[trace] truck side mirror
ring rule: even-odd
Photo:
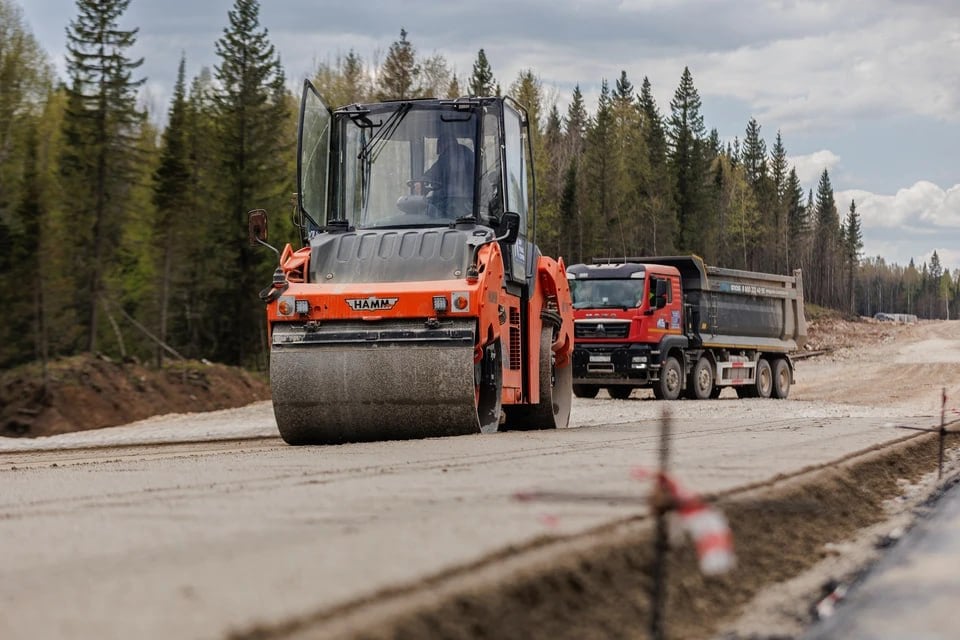
[[[249,242],[251,246],[257,246],[267,240],[267,214],[265,210],[261,209],[256,209],[248,212],[248,232]]]
[[[517,212],[508,211],[501,214],[499,227],[497,233],[497,240],[509,244],[515,243],[518,237],[520,226],[520,216]]]
[[[659,309],[666,307],[669,283],[665,280],[658,280],[656,288],[655,307]]]

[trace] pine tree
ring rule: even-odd
[[[841,231],[834,195],[828,172],[824,168],[817,189],[815,212],[815,224],[813,254],[813,266],[815,270],[813,282],[814,286],[812,300],[820,304],[833,305],[839,301],[837,282],[838,268],[839,239]]]
[[[758,226],[752,253],[753,259],[750,268],[765,271],[778,269],[779,248],[783,231],[778,212],[779,202],[776,189],[770,176],[766,144],[760,136],[761,127],[753,117],[747,125],[741,153],[741,160],[748,183],[752,189],[756,210],[754,217]]]
[[[668,147],[666,133],[662,115],[652,93],[652,86],[648,78],[644,76],[638,101],[640,113],[640,125],[643,136],[643,146],[647,153],[646,170],[641,179],[642,204],[644,219],[647,223],[648,240],[644,242],[641,253],[649,253],[653,255],[669,255],[673,253],[678,232],[676,209],[674,203],[674,184],[668,161]]]
[[[564,239],[569,230],[565,228],[561,214],[561,202],[566,174],[566,161],[563,142],[562,119],[555,101],[551,106],[544,128],[543,139],[543,158],[546,168],[545,172],[537,176],[537,183],[543,185],[544,197],[544,207],[556,213],[546,229],[543,238],[552,239],[553,244],[544,243],[545,253],[551,246],[556,254],[569,261],[570,254],[565,253],[566,245]]]
[[[706,133],[701,112],[701,101],[689,69],[685,67],[678,87],[671,102],[671,115],[669,119],[668,138],[670,146],[670,164],[674,178],[678,228],[677,247],[682,251],[696,252],[710,261],[715,247],[713,240],[713,220],[709,215],[707,194],[705,189],[707,168],[704,140]]]
[[[778,130],[776,139],[770,159],[770,176],[772,189],[771,198],[771,204],[774,216],[775,246],[776,250],[774,266],[777,272],[787,273],[789,268],[788,262],[789,244],[788,204],[787,200],[788,162],[780,131]]]
[[[100,328],[99,310],[104,301],[107,273],[112,268],[125,223],[130,213],[128,191],[136,176],[138,139],[144,116],[136,107],[136,90],[145,80],[132,80],[132,72],[142,64],[142,59],[132,61],[126,53],[135,43],[138,29],[121,29],[117,22],[129,5],[129,0],[77,0],[78,15],[70,23],[67,32],[68,105],[64,120],[64,150],[61,164],[66,188],[71,194],[71,204],[76,213],[75,224],[78,253],[76,261],[77,298],[75,302],[86,337],[86,350],[95,352]]]
[[[847,280],[847,296],[851,313],[856,313],[855,282],[860,256],[863,246],[862,234],[859,214],[856,209],[856,202],[852,199],[843,232]]]
[[[390,47],[379,74],[379,88],[376,95],[379,100],[405,100],[420,97],[420,90],[421,68],[417,61],[416,52],[413,46],[407,39],[407,31],[401,27],[400,40],[393,42]]]
[[[469,84],[470,95],[479,96],[500,95],[500,89],[494,78],[492,70],[484,50],[481,48],[478,53],[477,58],[473,66],[473,72]]]
[[[747,126],[743,143],[741,158],[744,168],[746,178],[755,191],[759,190],[761,182],[767,175],[767,153],[766,144],[760,136],[760,126],[755,119],[751,118]]]
[[[609,161],[612,174],[612,201],[608,219],[611,250],[616,246],[620,255],[636,255],[642,253],[648,239],[647,230],[643,228],[646,199],[644,188],[649,171],[647,164],[648,157],[641,125],[642,115],[634,94],[634,86],[627,77],[626,71],[622,71],[612,94],[613,138]]]
[[[576,85],[567,111],[565,128],[568,146],[568,152],[571,157],[578,160],[583,148],[583,142],[589,120],[585,105],[583,95],[578,84]]]
[[[291,132],[282,126],[288,120],[289,110],[283,70],[267,31],[259,22],[259,3],[255,0],[235,0],[233,9],[228,12],[229,25],[215,45],[221,63],[214,68],[218,85],[212,97],[218,138],[215,142],[219,162],[221,203],[219,224],[221,232],[215,248],[220,262],[216,279],[209,283],[209,294],[217,313],[213,332],[212,357],[231,364],[255,364],[254,355],[263,351],[264,346],[259,347],[263,319],[262,308],[252,302],[254,293],[268,280],[274,257],[250,247],[247,240],[246,213],[253,208],[278,208],[286,205],[291,188],[286,157],[290,150]]]
[[[188,149],[186,135],[187,102],[185,79],[185,58],[181,57],[173,96],[168,113],[168,122],[162,138],[159,165],[154,173],[153,200],[157,214],[155,225],[155,250],[157,254],[157,271],[159,278],[157,285],[158,298],[157,302],[158,314],[157,336],[162,342],[167,340],[169,306],[173,287],[175,266],[182,267],[184,263],[182,235],[186,226],[181,221],[189,220],[191,211],[189,196],[191,177],[188,166]],[[155,353],[158,365],[162,364],[164,350],[158,346]]]
[[[454,73],[451,78],[450,82],[446,90],[446,97],[449,99],[454,99],[461,96],[460,84],[456,73]]]
[[[785,244],[785,258],[787,271],[797,268],[805,268],[805,251],[809,229],[809,225],[803,190],[795,168],[791,167],[786,183],[784,199],[787,219],[787,236]]]
[[[583,175],[590,187],[590,196],[583,209],[585,214],[584,225],[584,241],[593,241],[587,245],[589,254],[596,256],[623,255],[622,244],[614,235],[616,222],[615,163],[615,126],[612,99],[607,81],[603,79],[596,113],[587,131],[584,149]]]

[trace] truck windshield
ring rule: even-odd
[[[573,279],[569,281],[574,309],[597,308],[622,308],[627,309],[641,306],[644,289],[644,278],[631,278],[627,279]]]
[[[357,228],[439,226],[476,215],[474,192],[478,119],[476,112],[433,103],[402,102],[377,105],[368,111],[353,113],[347,110],[336,112],[340,121],[339,166],[335,169],[334,218],[344,219]]]

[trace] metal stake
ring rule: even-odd
[[[665,481],[668,470],[671,433],[671,418],[669,410],[665,409],[662,414],[661,425],[658,475],[654,490],[655,494],[653,505],[655,512],[655,553],[651,591],[651,604],[650,635],[653,640],[665,640],[664,620],[664,613],[666,597],[666,561],[668,550],[668,528],[667,515],[672,507]]]
[[[945,386],[942,390],[941,420],[939,432],[939,453],[938,476],[938,480],[942,480],[944,457],[945,441],[946,433],[947,435],[945,420],[945,408],[947,396],[946,395],[946,389]]]

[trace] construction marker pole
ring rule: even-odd
[[[946,389],[945,386],[942,390],[941,420],[939,432],[939,454],[938,477],[938,481],[942,479],[944,456],[946,429],[945,417],[946,395]]]
[[[666,562],[668,550],[668,528],[667,515],[671,508],[668,489],[664,486],[668,470],[671,433],[671,416],[668,409],[664,409],[661,420],[661,425],[658,475],[654,487],[654,498],[652,503],[655,513],[655,552],[651,591],[650,635],[653,640],[661,640],[665,639],[664,616],[666,593]]]

